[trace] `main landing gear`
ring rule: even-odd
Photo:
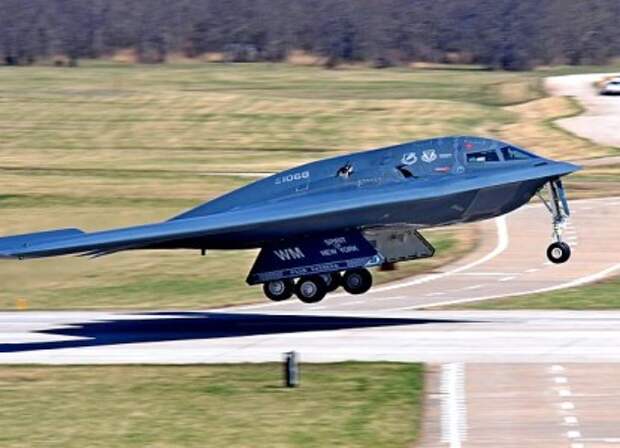
[[[571,249],[569,245],[563,241],[562,236],[563,232],[567,225],[570,212],[561,180],[557,180],[549,182],[546,187],[547,193],[547,198],[542,194],[542,190],[538,192],[538,195],[552,215],[553,231],[552,237],[554,241],[547,249],[547,257],[553,264],[561,264],[567,262],[571,256]]]
[[[347,292],[354,295],[366,293],[372,286],[372,274],[366,269],[361,268],[346,271],[342,274],[337,272],[299,277],[296,282],[292,279],[273,280],[263,284],[263,290],[266,297],[273,301],[282,301],[291,298],[294,293],[300,301],[310,304],[320,302],[329,292],[333,292],[341,286]]]

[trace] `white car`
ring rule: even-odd
[[[604,87],[602,89],[600,93],[602,95],[620,95],[620,78],[615,78],[606,83]]]

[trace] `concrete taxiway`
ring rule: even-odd
[[[615,380],[620,373],[620,364],[599,364],[595,365],[567,363],[515,364],[470,364],[452,363],[432,367],[428,375],[425,421],[419,446],[423,448],[447,446],[451,448],[462,447],[488,447],[517,448],[524,446],[542,448],[552,447],[587,448],[617,447],[620,443],[620,429],[617,416],[617,403],[620,396],[620,383]]]
[[[575,97],[585,109],[585,113],[556,121],[556,123],[567,130],[584,138],[605,146],[620,147],[620,134],[617,130],[620,126],[620,98],[616,96],[605,96],[599,95],[599,89],[595,84],[606,77],[620,76],[617,72],[607,74],[585,74],[551,77],[546,79],[546,87],[553,95]]]

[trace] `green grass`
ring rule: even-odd
[[[620,309],[620,276],[600,283],[581,287],[533,295],[468,303],[449,307],[451,309],[472,309],[495,310],[531,309],[582,310],[615,310]]]
[[[395,69],[377,70],[359,67],[335,70],[279,64],[175,64],[151,66],[85,61],[79,68],[37,67],[0,67],[0,234],[22,233],[44,229],[73,226],[89,231],[161,220],[253,180],[235,173],[276,171],[309,161],[351,151],[446,134],[478,134],[499,137],[555,157],[577,158],[611,153],[552,127],[550,119],[577,111],[569,100],[543,98],[542,72],[512,73],[473,70]],[[260,292],[243,284],[255,252],[212,253],[200,259],[194,251],[119,254],[94,261],[72,258],[23,262],[3,262],[0,272],[0,309],[13,309],[18,299],[23,299],[33,308],[103,307],[120,308],[165,306],[184,307],[216,306],[260,299]],[[435,268],[463,253],[473,244],[458,231],[447,231],[434,238],[439,247],[435,260],[404,264],[399,271],[379,274],[380,282]],[[601,190],[601,182],[586,181],[582,195]]]
[[[0,367],[0,392],[3,398],[0,413],[0,446],[8,448],[29,446],[46,447],[205,447],[313,447],[336,446],[359,447],[408,447],[414,442],[419,432],[423,391],[423,367],[418,364],[370,364],[347,363],[322,365],[301,364],[301,387],[294,389],[281,388],[281,366],[277,364],[186,366]]]

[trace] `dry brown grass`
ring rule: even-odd
[[[146,66],[100,63],[83,63],[79,69],[39,67],[0,69],[0,208],[2,235],[73,225],[89,230],[160,220],[250,181],[251,178],[207,175],[214,172],[260,172],[275,171],[330,155],[445,134],[479,134],[501,137],[551,156],[574,158],[603,154],[603,150],[550,126],[549,119],[576,112],[570,100],[545,99],[518,106],[504,107],[540,97],[538,75],[472,71],[387,69],[378,71],[361,68],[330,70],[281,64],[232,64]],[[20,297],[36,308],[91,307],[199,307],[260,300],[260,292],[243,284],[254,253],[216,253],[200,259],[195,252],[126,253],[94,261],[73,258],[16,263],[4,262],[0,277],[0,308],[13,308]],[[436,267],[469,249],[473,243],[461,230],[435,233],[439,249],[435,259],[405,264],[397,272],[379,274],[379,282]]]
[[[548,97],[523,104],[505,108],[509,111],[516,114],[518,118],[515,122],[504,125],[498,129],[498,136],[514,143],[533,150],[545,156],[562,160],[573,160],[605,156],[613,152],[608,148],[597,146],[590,142],[572,135],[552,124],[553,120],[581,113],[580,107],[571,99],[564,97]]]

